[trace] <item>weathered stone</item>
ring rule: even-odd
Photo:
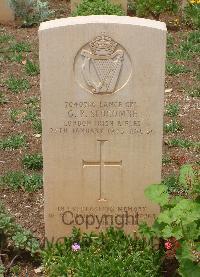
[[[144,197],[144,188],[153,183],[159,183],[161,179],[162,138],[163,120],[163,103],[166,37],[166,28],[164,23],[144,19],[112,16],[90,16],[55,20],[41,24],[39,33],[40,39],[40,54],[41,76],[43,141],[46,234],[49,239],[62,237],[68,235],[74,225],[84,231],[98,231],[113,225],[126,231],[132,233],[137,230],[138,222],[144,221],[151,222],[160,209]]]
[[[1,23],[13,21],[14,19],[14,14],[11,8],[10,8],[8,0],[0,0],[0,21]]]

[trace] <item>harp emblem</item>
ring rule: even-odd
[[[111,37],[104,35],[106,34],[102,34],[98,36],[87,45],[90,46],[86,49],[83,48],[81,51],[82,61],[81,67],[81,71],[85,84],[88,88],[93,94],[110,94],[114,92],[116,88],[120,75],[123,65],[124,57],[124,51],[117,42],[115,42]]]

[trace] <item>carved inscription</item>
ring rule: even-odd
[[[137,110],[137,106],[136,101],[130,100],[128,101],[98,101],[90,102],[86,101],[82,102],[66,101],[64,104],[63,108],[65,112],[65,118],[64,122],[54,128],[50,128],[49,132],[53,134],[72,134],[73,136],[102,135],[108,136],[117,135],[121,136],[124,135],[148,135],[152,134],[152,129],[144,129],[139,115]]]
[[[122,161],[103,161],[103,147],[104,143],[109,142],[106,140],[98,140],[98,141],[100,144],[99,160],[97,161],[88,161],[82,160],[83,169],[84,167],[88,167],[98,166],[99,168],[99,198],[98,200],[102,202],[102,201],[106,201],[106,197],[105,197],[103,192],[104,184],[103,186],[104,176],[104,167],[109,166],[109,167],[116,166],[121,167],[122,165]]]
[[[131,62],[129,57],[125,49],[121,45],[108,35],[102,33],[89,42],[81,48],[77,55],[75,59],[74,69],[77,81],[80,86],[93,94],[98,95],[111,94],[117,91],[123,87],[127,84],[130,78],[132,71]],[[126,64],[126,66],[122,65]]]

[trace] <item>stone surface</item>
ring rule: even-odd
[[[90,16],[55,20],[41,24],[39,33],[40,41],[40,54],[41,76],[43,143],[46,235],[50,239],[56,239],[68,235],[74,225],[84,231],[99,231],[111,225],[132,233],[137,230],[138,222],[144,221],[151,222],[160,209],[145,198],[144,190],[149,184],[161,182],[161,159],[162,155],[163,103],[165,63],[166,28],[164,23],[144,19],[112,16]]]
[[[9,5],[8,0],[0,0],[0,22],[4,23],[5,22],[9,22],[14,20],[14,14],[12,10]]]
[[[121,5],[123,9],[125,12],[126,14],[127,12],[127,0],[109,0],[112,2],[116,4]],[[82,0],[71,0],[71,11],[75,11],[74,10],[81,1]]]

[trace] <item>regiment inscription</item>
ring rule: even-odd
[[[123,229],[133,235],[137,232],[138,224],[144,220],[151,224],[160,208],[146,199],[144,192],[147,185],[161,182],[163,93],[164,88],[165,48],[166,27],[164,23],[136,18],[112,16],[88,16],[63,19],[42,23],[39,30],[40,44],[41,93],[42,103],[42,136],[45,209],[45,227],[47,240],[55,241],[69,235],[74,227],[80,228],[84,232],[94,231],[98,232],[112,226]]]

